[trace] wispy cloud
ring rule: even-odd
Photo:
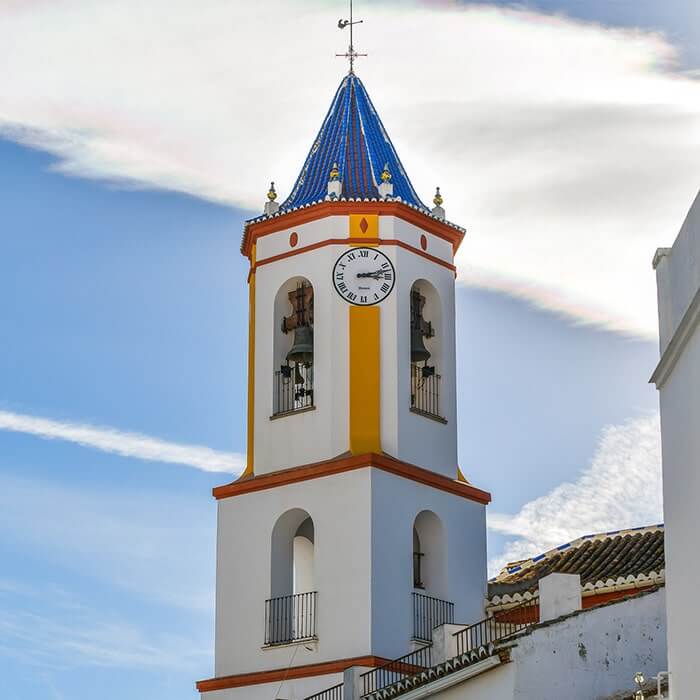
[[[503,290],[581,321],[646,336],[656,334],[655,293],[649,258],[657,245],[671,242],[700,179],[700,83],[690,74],[676,71],[676,49],[660,34],[612,28],[516,9],[479,5],[402,1],[399,13],[392,2],[369,3],[358,39],[371,56],[358,67],[417,188],[428,201],[436,184],[442,185],[449,217],[469,228],[459,260],[461,282]],[[344,68],[332,55],[345,47],[347,35],[333,29],[344,5],[316,0],[269,0],[263,17],[254,3],[208,0],[205,13],[196,0],[54,0],[0,5],[0,36],[4,69],[0,75],[0,133],[56,154],[63,172],[182,191],[260,211],[268,181],[274,179],[282,196],[290,189]],[[414,49],[417,35],[428,49],[432,60]]]
[[[497,573],[506,563],[535,555],[583,535],[610,530],[658,523],[663,520],[660,436],[659,419],[657,415],[633,419],[623,425],[609,426],[604,430],[592,461],[575,482],[562,484],[547,494],[528,503],[515,515],[490,513],[487,521],[490,529],[516,538],[507,543],[503,555],[491,561],[489,566],[491,574]]]
[[[0,539],[13,544],[13,549],[30,552],[46,563],[48,570],[71,571],[78,576],[107,587],[163,607],[189,613],[210,615],[213,608],[214,576],[215,512],[208,498],[193,499],[167,492],[101,490],[82,487],[60,485],[44,479],[23,478],[0,473]],[[29,596],[32,591],[13,589],[16,583],[6,578],[0,579],[0,596]],[[54,604],[66,605],[65,591],[53,590],[50,597]],[[40,513],[41,517],[27,519],[28,512]]]
[[[33,598],[46,601],[39,612],[28,609],[22,600],[11,601],[12,605],[0,607],[0,655],[43,670],[52,670],[91,666],[142,670],[199,671],[208,661],[211,653],[204,642],[199,647],[190,638],[172,634],[152,633],[137,624],[122,619],[113,613],[74,606],[68,616],[51,605],[48,591],[37,591]],[[201,636],[198,629],[192,636]]]
[[[82,446],[137,459],[185,465],[209,472],[227,472],[237,474],[241,472],[246,461],[243,454],[217,451],[204,446],[180,444],[167,441],[137,433],[121,431],[116,429],[50,419],[0,410],[0,430],[29,434],[45,439],[61,440],[78,444]]]

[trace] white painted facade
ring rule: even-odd
[[[218,503],[215,677],[220,678],[365,657],[397,658],[415,647],[413,592],[453,603],[455,619],[466,624],[483,618],[486,589],[486,509],[481,503],[372,466],[223,498]],[[261,236],[256,242],[254,420],[254,477],[349,455],[349,304],[333,288],[332,271],[336,259],[348,248],[349,216],[326,217]],[[451,243],[395,216],[378,216],[379,239],[399,240],[415,250],[383,243],[380,250],[391,259],[397,275],[394,289],[380,306],[380,424],[382,452],[452,480],[457,479],[454,271],[419,254],[422,235],[427,240],[426,253],[450,264],[454,261]],[[314,289],[314,408],[273,418],[274,375],[292,343],[292,335],[280,331],[282,317],[292,312],[287,295],[302,278]],[[417,281],[426,299],[423,316],[435,326],[436,337],[424,340],[441,379],[440,422],[410,411],[410,291]],[[317,591],[316,640],[266,646],[265,604],[268,598]],[[280,698],[299,700],[341,681],[342,674],[331,674],[264,683],[205,692],[202,696],[224,700]],[[414,588],[414,529],[420,532],[424,569],[424,588]]]
[[[442,588],[420,591],[455,602],[455,619],[474,621],[483,615],[486,555],[482,534],[485,526],[483,505],[374,469],[362,469],[222,500],[219,505],[215,676],[219,677],[296,666],[369,655],[396,658],[409,650],[412,636],[413,550],[413,524],[419,513],[428,509],[439,516],[446,532],[447,575]],[[300,509],[312,516],[314,527],[314,590],[318,591],[317,625],[318,642],[264,648],[264,603],[271,595],[272,530],[279,517],[291,509]],[[226,698],[248,697],[247,688],[226,690]],[[321,689],[333,683],[323,676],[315,687]]]
[[[400,696],[402,700],[415,700],[426,697],[442,700],[580,700],[594,700],[634,689],[633,676],[640,671],[649,679],[664,670],[666,657],[665,590],[660,589],[647,594],[570,615],[536,627],[532,631],[514,639],[511,648],[510,662],[485,667],[479,675],[461,681],[458,673]]]
[[[700,324],[700,194],[693,205],[672,248],[658,250],[654,260],[657,275],[661,360],[652,378],[659,390],[661,415],[664,493],[666,572],[668,595],[668,643],[671,698],[679,700],[696,697],[695,662],[700,611],[695,603],[697,582],[700,577],[700,560],[697,555],[697,522],[700,505]]]
[[[294,251],[289,242],[292,231],[298,235],[297,249],[332,239],[348,239],[348,215],[328,217],[262,236],[257,243],[255,366],[255,475],[335,458],[348,452],[349,390],[348,355],[348,303],[334,290],[331,272],[336,259],[351,246],[341,243],[325,246],[265,264],[266,259]],[[381,442],[383,451],[403,461],[455,478],[457,473],[457,445],[455,367],[454,272],[415,253],[393,245],[383,245],[380,250],[391,259],[396,271],[396,287],[381,305]],[[280,358],[275,356],[275,337],[282,319],[275,312],[275,299],[280,288],[295,278],[305,278],[314,287],[314,410],[271,420],[273,409],[273,380]],[[418,280],[428,280],[440,297],[439,323],[435,323],[440,342],[437,372],[441,375],[440,412],[448,423],[444,424],[410,412],[410,289]],[[379,238],[390,240],[398,239],[420,251],[420,235],[427,236],[427,253],[452,264],[452,247],[450,243],[394,216],[379,216]],[[284,340],[291,347],[292,334],[288,334]]]

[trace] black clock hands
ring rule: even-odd
[[[381,269],[374,272],[362,273],[357,273],[357,278],[372,278],[377,280],[384,276],[385,272]]]

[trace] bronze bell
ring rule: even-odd
[[[424,335],[420,327],[412,326],[411,331],[411,344],[410,348],[411,352],[411,363],[426,362],[430,358],[431,354],[424,345]]]
[[[292,347],[286,355],[286,361],[303,364],[311,364],[313,361],[313,331],[311,327],[307,326],[297,326],[294,330],[294,337]]]

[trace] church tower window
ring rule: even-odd
[[[275,374],[273,385],[273,416],[279,416],[314,407],[314,290],[309,281],[304,278],[293,278],[280,288],[276,296],[274,308],[275,312],[274,359]]]
[[[426,280],[419,280],[414,283],[410,292],[410,348],[411,410],[417,413],[444,421],[441,411],[440,392],[441,375],[439,371],[442,349],[440,321],[440,300],[435,287]]]

